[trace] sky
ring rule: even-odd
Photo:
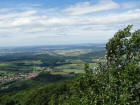
[[[132,31],[140,29],[140,0],[0,0],[0,47],[9,46],[19,46],[50,45],[69,44],[92,43],[104,43],[108,41],[118,30],[124,28],[130,24],[134,25]]]

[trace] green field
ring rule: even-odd
[[[43,73],[48,73],[52,76],[50,76],[47,74],[48,78],[44,75],[34,77],[39,79],[39,81],[33,80],[29,80],[21,82],[20,83],[21,80],[20,79],[15,81],[5,81],[0,83],[0,88],[5,90],[9,89],[8,90],[14,89],[11,87],[15,86],[19,88],[20,89],[26,88],[37,87],[38,85],[42,85],[48,83],[52,81],[57,81],[56,77],[59,77],[58,81],[59,80],[68,79],[72,78],[77,75],[85,73],[84,69],[84,65],[87,63],[91,64],[90,65],[90,69],[93,69],[96,65],[97,60],[98,62],[98,58],[104,56],[104,52],[103,50],[99,51],[94,50],[90,48],[88,49],[77,49],[73,48],[75,49],[55,49],[48,51],[32,53],[23,52],[19,53],[13,53],[2,55],[0,57],[0,79],[5,78],[10,78],[17,77],[21,75],[27,75],[27,73],[31,73],[34,71],[38,71]],[[43,82],[46,81],[48,82]]]
[[[55,53],[59,55],[68,56],[77,56],[82,54],[86,54],[92,52],[94,50],[90,49],[71,49],[69,50],[56,50]]]

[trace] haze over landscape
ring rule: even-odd
[[[43,45],[47,45],[68,44],[91,43],[104,43],[108,41],[114,34],[117,30],[125,27],[130,24],[134,24],[133,31],[140,28],[140,0],[1,0],[0,3],[0,46],[22,46]]]

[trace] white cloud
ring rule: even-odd
[[[41,44],[48,43],[66,43],[83,42],[102,41],[106,41],[119,29],[129,24],[133,24],[138,28],[140,28],[140,9],[124,10],[126,11],[105,13],[104,14],[96,15],[94,14],[95,10],[97,12],[112,9],[118,8],[118,4],[110,0],[104,1],[106,0],[104,0],[95,5],[91,5],[91,4],[87,2],[82,4],[81,3],[76,5],[75,7],[80,9],[72,12],[66,11],[62,13],[62,11],[66,10],[69,8],[64,9],[60,9],[56,10],[56,8],[46,9],[36,9],[36,8],[21,10],[17,9],[12,12],[10,12],[14,9],[6,9],[0,10],[0,44],[1,46],[5,44],[5,40],[9,41],[8,42],[7,45],[16,44],[16,42],[19,44],[31,44],[43,43]],[[81,7],[83,7],[85,11],[81,11]],[[68,13],[74,14],[68,16],[64,14],[70,14]],[[92,14],[88,15],[85,14],[90,13],[92,12]],[[111,4],[106,4],[106,2],[110,3]],[[111,5],[115,5],[112,8]],[[98,9],[100,8],[102,4],[102,8]],[[3,12],[3,11],[7,11],[8,12]],[[55,14],[56,12],[57,10],[57,14]],[[81,14],[83,15],[78,15]],[[60,36],[61,38],[58,37]]]
[[[68,28],[72,29],[70,28],[85,27],[91,25],[97,26],[97,27],[101,25],[111,25],[115,26],[119,24],[123,24],[128,23],[132,24],[135,23],[139,23],[140,13],[140,9],[136,9],[136,10],[129,11],[121,13],[107,14],[103,16],[85,16],[87,15],[80,17],[82,16],[71,16],[67,17],[63,16],[59,17],[50,17],[50,18],[44,15],[38,15],[40,16],[35,15],[40,11],[29,11],[18,13],[8,14],[0,16],[2,17],[0,24],[1,31],[2,30],[8,30],[6,31],[10,30],[5,28],[10,28],[14,30],[13,28],[15,28],[17,30],[25,32],[24,31],[28,32],[28,29],[30,33],[31,31],[31,30],[36,32],[35,30],[45,31],[46,30],[47,32],[52,30],[54,31],[58,30],[63,31],[67,30]],[[96,28],[95,29],[96,31]]]
[[[71,6],[70,7],[65,9],[66,10],[62,11],[70,15],[83,15],[84,14],[96,12],[109,10],[116,9],[120,7],[119,4],[116,3],[111,0],[102,0],[100,1],[96,4],[92,4],[88,2],[82,2],[75,5]]]

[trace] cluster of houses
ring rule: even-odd
[[[0,83],[5,82],[13,81],[18,80],[27,80],[34,77],[38,76],[38,74],[42,71],[32,71],[34,72],[26,73],[18,73],[12,76],[5,76],[7,75],[0,76]]]

